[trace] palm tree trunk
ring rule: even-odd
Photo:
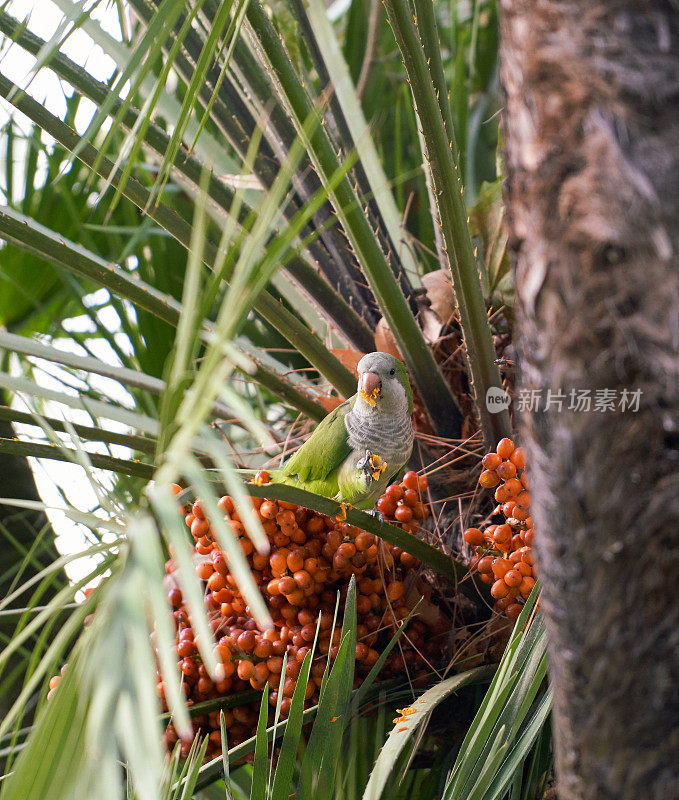
[[[539,567],[550,647],[551,680],[555,691],[554,726],[558,791],[561,800],[679,798],[679,604],[676,593],[679,570],[679,287],[679,10],[668,0],[501,0],[502,65],[511,245],[517,254],[518,350],[521,369],[519,404],[530,407],[529,390],[541,393],[539,408],[520,413],[523,436],[529,451]],[[589,392],[591,411],[572,410],[573,391]]]

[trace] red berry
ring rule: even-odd
[[[403,498],[404,489],[400,485],[396,484],[391,484],[387,489],[385,493],[390,499],[396,503]]]
[[[393,518],[396,508],[396,502],[390,496],[386,495],[380,498],[377,503],[377,507],[380,512],[386,517]]]
[[[410,522],[413,517],[413,511],[409,506],[405,505],[401,505],[396,508],[394,516],[397,521],[404,523]]]
[[[402,485],[407,489],[417,491],[419,487],[419,479],[417,473],[413,471],[408,471],[404,476],[402,481]]]
[[[419,496],[416,490],[406,489],[404,493],[403,501],[405,505],[413,508],[419,500]]]

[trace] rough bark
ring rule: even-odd
[[[517,254],[518,342],[521,388],[543,390],[540,411],[521,414],[521,429],[529,451],[538,561],[550,647],[550,671],[555,693],[554,724],[558,792],[561,799],[630,800],[679,797],[679,443],[679,10],[672,2],[630,0],[501,0],[502,69],[511,245]],[[611,390],[642,390],[639,411],[567,411],[570,389]],[[547,389],[565,391],[564,409],[544,409]]]

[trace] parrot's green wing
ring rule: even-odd
[[[316,481],[323,481],[338,469],[351,452],[344,418],[354,405],[355,395],[339,406],[321,421],[311,436],[293,456],[283,465],[282,472],[286,477],[297,478],[300,483],[310,483]]]

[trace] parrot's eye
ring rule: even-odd
[[[392,368],[389,373],[391,376],[395,375],[395,368]]]

